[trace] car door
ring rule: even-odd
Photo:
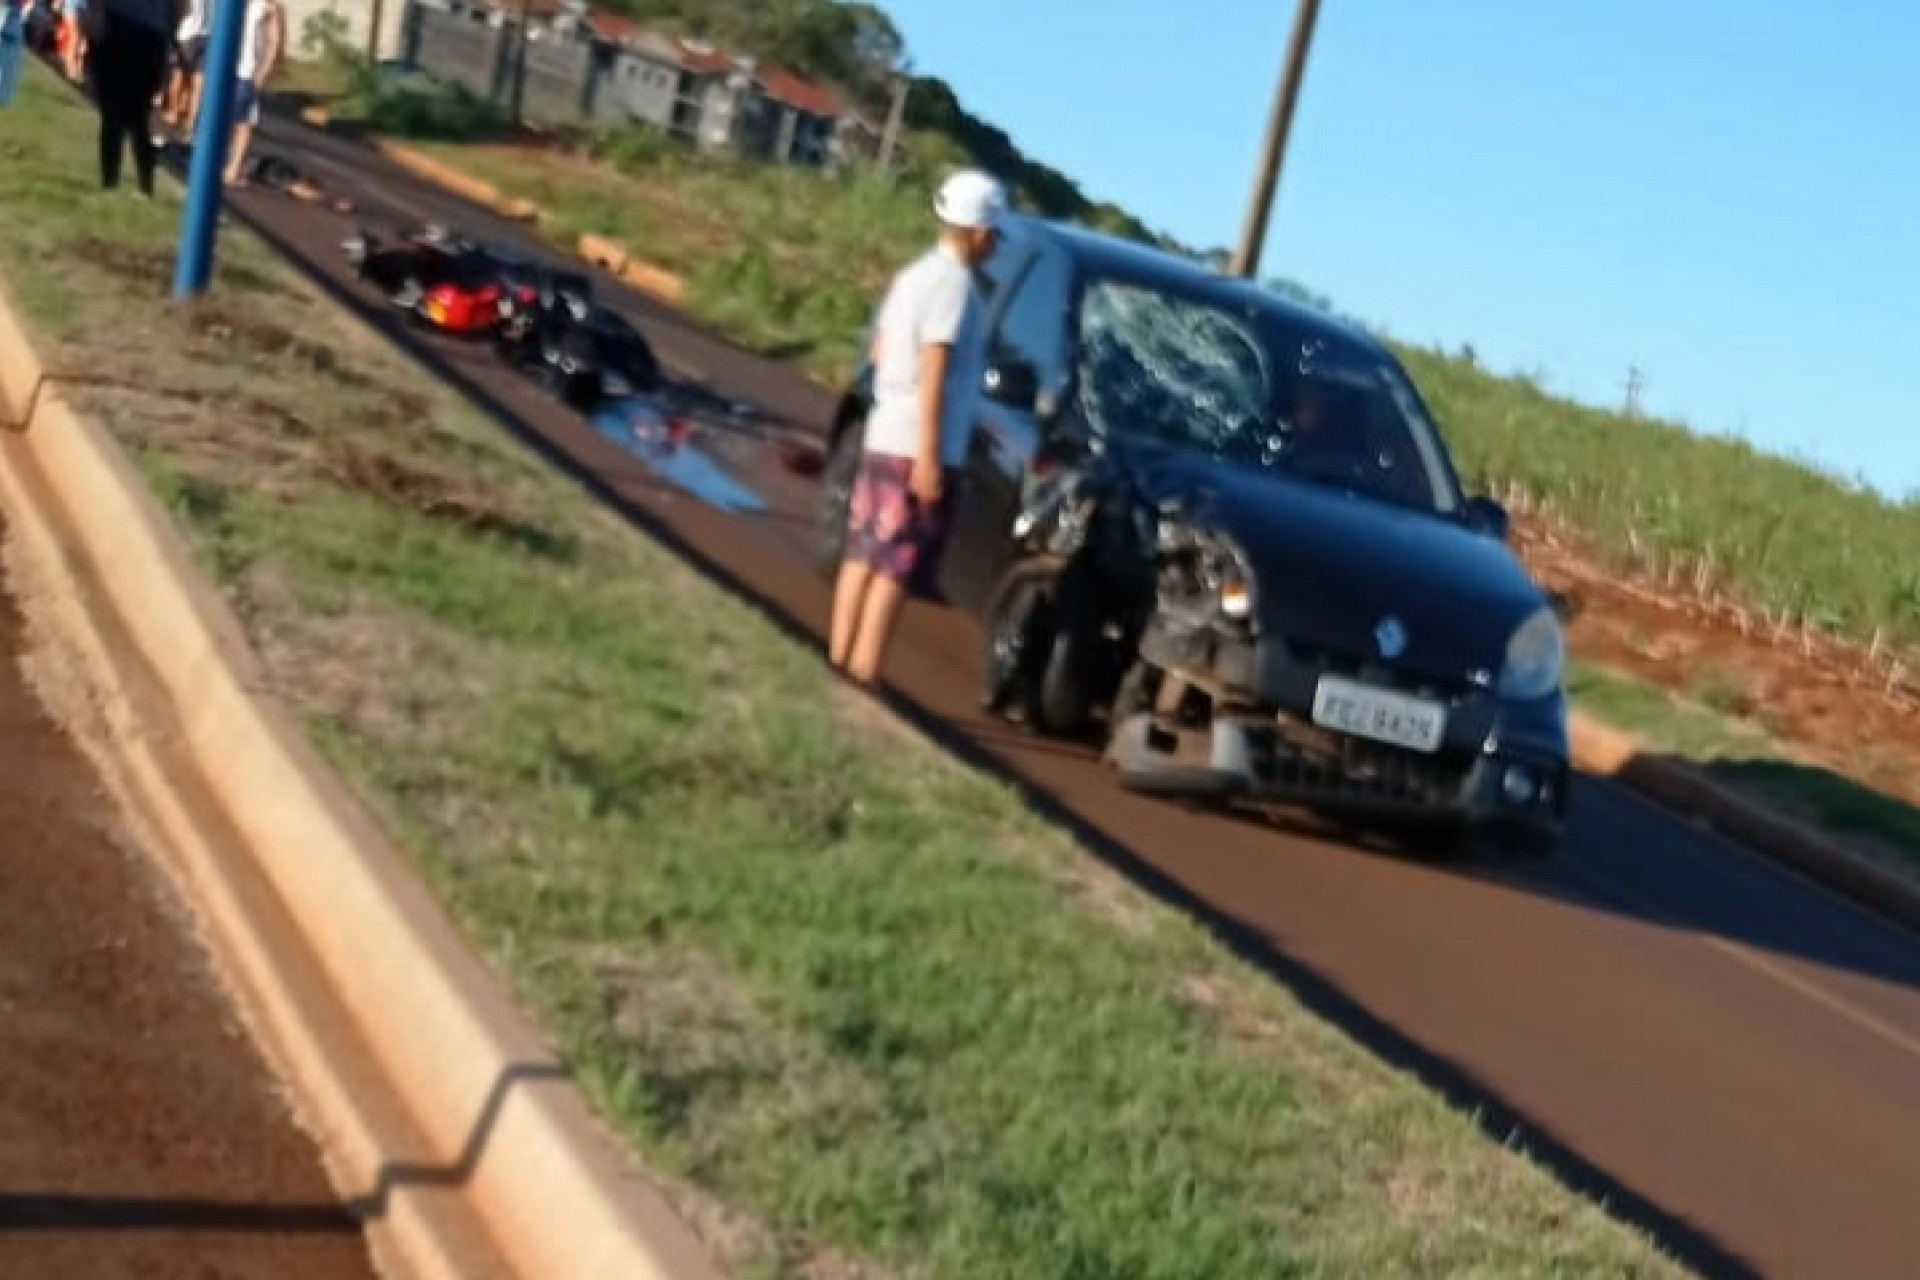
[[[954,506],[949,544],[941,581],[943,594],[960,609],[977,614],[984,609],[1011,555],[1011,527],[1021,505],[1028,468],[1039,443],[1042,417],[1067,389],[1070,365],[1070,305],[1073,275],[1071,261],[1057,245],[1042,241],[990,320],[985,363],[989,383],[1018,364],[1031,371],[1034,398],[1004,396],[984,385],[974,392],[974,421],[964,474]]]

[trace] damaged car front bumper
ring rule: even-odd
[[[1182,716],[1177,690],[1154,708],[1124,714],[1112,732],[1107,756],[1128,787],[1154,793],[1291,804],[1510,831],[1519,836],[1556,836],[1565,823],[1571,779],[1564,701],[1561,695],[1529,701],[1508,700],[1469,679],[1437,684],[1280,642],[1208,638],[1205,653],[1168,652],[1164,633],[1145,637],[1141,652],[1175,683],[1204,693],[1209,710],[1203,716]]]

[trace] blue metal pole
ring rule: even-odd
[[[236,96],[236,79],[248,0],[214,0],[213,28],[205,64],[202,100],[193,143],[188,196],[183,219],[174,286],[174,297],[179,300],[205,291],[210,281],[223,191],[223,175],[230,143]]]

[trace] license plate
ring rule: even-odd
[[[1443,740],[1446,724],[1446,708],[1434,702],[1333,677],[1324,677],[1317,686],[1312,712],[1313,723],[1324,728],[1425,753],[1435,752]]]

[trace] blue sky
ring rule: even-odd
[[[1731,432],[1904,496],[1920,486],[1920,42],[1920,5],[1908,0],[1609,0],[1602,4],[1510,0],[1324,0],[1262,266],[1328,294],[1339,308],[1414,342],[1470,343],[1493,368],[1538,371],[1552,391],[1618,406],[1630,366],[1643,370],[1645,409],[1706,432]],[[947,78],[974,112],[1006,129],[1030,153],[1189,244],[1229,246],[1237,240],[1262,129],[1294,16],[1286,0],[882,0],[906,37],[917,71]]]

